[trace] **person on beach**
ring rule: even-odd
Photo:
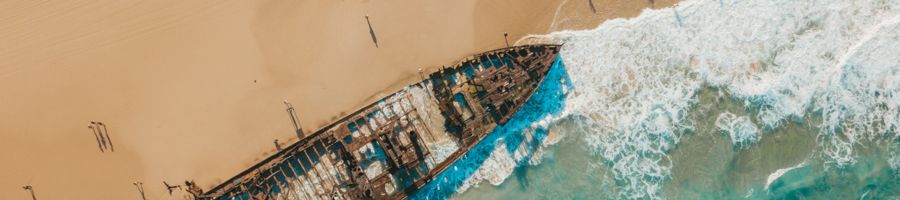
[[[95,136],[96,141],[98,145],[99,150],[102,152],[104,152],[104,149],[100,137],[99,132],[98,134],[97,130],[94,125],[95,125],[94,122],[92,122],[90,123],[92,124],[87,127],[90,128]]]
[[[107,142],[110,149],[113,153],[115,151],[114,148],[113,143],[110,136],[109,135],[108,130],[106,126],[106,125],[101,122],[97,122],[97,123],[101,128],[102,126],[103,132],[104,137],[105,135],[106,142]]]
[[[114,147],[111,139],[108,133],[108,129],[107,129],[106,125],[101,122],[91,121],[89,127],[94,134],[98,144],[98,147],[102,153],[107,149],[114,153]]]

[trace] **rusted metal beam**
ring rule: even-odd
[[[437,103],[425,105],[437,107],[441,115],[433,120],[429,109],[420,113],[409,92],[402,92],[389,95],[328,125],[271,156],[235,177],[203,194],[203,199],[217,198],[238,191],[245,192],[255,198],[265,198],[273,189],[289,187],[282,192],[301,193],[293,196],[280,194],[277,198],[347,198],[354,199],[383,198],[387,199],[404,198],[404,192],[387,195],[383,189],[393,176],[390,172],[400,170],[415,178],[412,185],[406,186],[397,185],[395,191],[412,191],[423,186],[461,157],[498,125],[504,123],[521,107],[541,81],[560,46],[544,45],[540,46],[524,46],[499,49],[468,57],[454,67],[444,67],[428,76],[428,80],[411,86],[425,89],[428,100]],[[361,166],[360,149],[370,144],[378,144],[390,163],[371,180]],[[458,144],[458,149],[438,164],[432,152],[432,143],[447,137]],[[454,106],[455,94],[461,94],[465,100],[465,106]],[[432,125],[441,117],[448,130]],[[356,131],[350,131],[351,126],[357,127]],[[265,168],[269,174],[259,172]],[[277,176],[291,177],[294,177],[281,179]],[[353,140],[344,140],[348,136]],[[285,172],[287,166],[291,172]]]
[[[290,171],[297,185],[297,187],[298,193],[302,193],[307,199],[310,199],[310,197],[306,192],[305,190],[301,191],[300,192],[301,187],[300,189],[302,183],[300,181],[301,178],[295,171],[296,168],[293,166],[292,162],[288,161],[286,163],[290,169]]]

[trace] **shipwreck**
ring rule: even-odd
[[[560,45],[526,45],[498,49],[471,56],[451,67],[444,67],[428,76],[422,81],[408,86],[330,124],[306,136],[208,191],[194,193],[198,199],[232,200],[271,199],[405,199],[430,182],[478,143],[496,127],[505,123],[525,104],[544,79],[560,50]]]

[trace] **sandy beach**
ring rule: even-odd
[[[417,80],[417,70],[422,67],[428,72],[471,54],[505,46],[502,33],[509,32],[509,43],[529,34],[543,34],[558,30],[594,28],[605,19],[636,16],[643,8],[671,6],[675,1],[650,1],[594,0],[594,13],[586,1],[555,0],[447,1],[235,1],[125,1],[9,1],[0,3],[0,74],[0,161],[0,199],[31,199],[21,186],[32,185],[38,199],[141,199],[133,181],[143,181],[147,199],[181,199],[185,192],[168,195],[162,182],[181,184],[186,180],[195,180],[202,188],[207,189],[234,175],[275,151],[273,140],[277,139],[285,145],[297,140],[282,101],[287,100],[293,103],[307,134],[341,116]],[[100,152],[92,132],[88,127],[90,120],[106,123],[116,152]],[[377,49],[370,37],[364,16],[369,16],[378,40]]]

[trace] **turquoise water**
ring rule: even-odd
[[[566,88],[571,88],[570,81],[560,58],[556,58],[544,80],[527,103],[505,124],[498,126],[458,161],[454,163],[443,173],[438,176],[431,182],[410,197],[413,199],[444,199],[456,194],[463,185],[467,185],[467,179],[478,173],[477,170],[493,163],[491,162],[486,163],[491,155],[497,150],[504,151],[511,154],[515,152],[524,152],[519,160],[513,161],[511,165],[522,165],[530,158],[546,137],[548,130],[544,127],[532,127],[534,123],[542,119],[560,114],[563,108]],[[531,133],[523,133],[527,128]],[[523,151],[518,150],[523,147]]]
[[[543,37],[562,43],[561,60],[566,81],[557,94],[564,96],[538,98],[519,114],[516,123],[494,133],[452,171],[443,174],[448,181],[434,183],[420,193],[422,199],[832,199],[900,199],[900,55],[900,0],[856,0],[789,1],[785,0],[715,1],[686,0],[671,8],[645,11],[637,18],[610,20],[592,30],[556,32]]]
[[[686,134],[679,146],[668,153],[673,162],[671,179],[665,180],[662,198],[675,199],[900,199],[900,174],[889,166],[890,152],[896,152],[896,143],[867,144],[859,146],[862,151],[858,163],[848,167],[827,169],[822,157],[817,157],[816,129],[810,127],[810,123],[794,122],[778,129],[765,131],[761,140],[746,148],[736,148],[728,137],[714,127],[717,114],[722,112],[747,113],[735,100],[711,97],[712,89],[700,93],[700,104],[710,106],[696,109],[691,113],[692,120],[698,121],[696,131]],[[607,163],[598,161],[603,159],[594,155],[589,151],[584,140],[579,139],[578,119],[565,118],[555,122],[551,128],[565,135],[564,139],[546,150],[539,165],[524,165],[517,167],[512,175],[499,185],[484,184],[456,195],[452,199],[617,199],[621,184],[617,182]],[[796,166],[805,163],[802,167],[788,171],[765,187],[770,175],[781,169]]]

